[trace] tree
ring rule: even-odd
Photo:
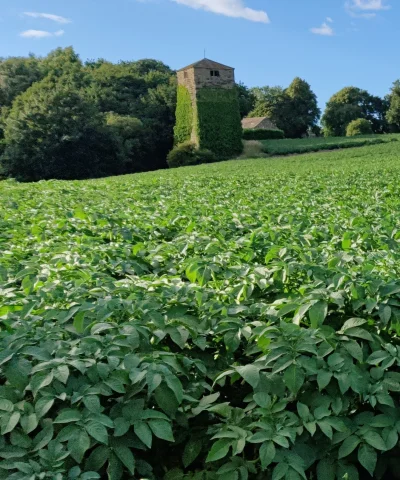
[[[13,57],[0,61],[0,108],[6,107],[10,107],[15,98],[29,88],[34,83],[42,79],[45,75],[40,60],[33,55],[26,58],[24,57]]]
[[[249,116],[256,117],[268,116],[277,126],[277,127],[285,132],[285,136],[289,138],[297,138],[307,134],[317,123],[320,115],[320,111],[318,107],[316,95],[312,91],[309,84],[300,78],[295,78],[287,89],[280,87],[266,87],[253,89],[253,93],[256,98],[255,107]]]
[[[2,173],[24,181],[35,181],[43,179],[79,179],[122,173],[121,155],[118,142],[104,124],[103,119],[96,107],[85,97],[84,92],[70,82],[70,77],[61,77],[55,81],[49,77],[36,83],[16,99],[5,123],[5,135],[6,147],[1,160]]]
[[[315,94],[308,83],[297,76],[285,91],[284,93],[289,97],[289,104],[291,108],[291,114],[289,118],[287,118],[286,136],[290,138],[298,138],[307,135],[308,131],[317,125],[321,112],[318,107],[317,98]]]
[[[389,106],[386,117],[387,121],[393,126],[394,126],[397,131],[400,129],[400,79],[394,82],[392,87],[391,92],[388,99]]]
[[[143,123],[138,119],[131,116],[121,115],[111,113],[106,116],[106,123],[109,129],[117,140],[119,144],[119,149],[123,156],[124,171],[128,173],[144,171],[146,167],[144,164],[145,155],[143,154],[144,132]]]
[[[326,136],[344,136],[346,133],[346,127],[352,121],[361,118],[368,120],[371,124],[374,133],[383,133],[387,131],[388,127],[386,120],[386,113],[388,106],[387,101],[377,97],[373,96],[366,91],[355,87],[347,87],[334,94],[327,104],[322,120]]]
[[[247,117],[249,113],[253,110],[254,106],[255,106],[256,98],[253,92],[247,87],[242,83],[237,83],[236,88],[238,93],[240,112],[241,118]]]

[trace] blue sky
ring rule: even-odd
[[[377,95],[386,95],[393,81],[400,78],[400,66],[398,59],[400,12],[400,0],[111,0],[0,0],[0,57],[26,55],[31,52],[42,56],[58,46],[64,47],[72,45],[84,60],[102,57],[113,61],[155,58],[163,61],[173,68],[179,68],[202,58],[205,47],[207,57],[236,68],[236,78],[249,86],[276,85],[287,86],[296,75],[308,80],[317,95],[322,107],[333,93],[348,85],[364,88]]]

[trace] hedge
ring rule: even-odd
[[[284,139],[284,131],[277,129],[245,129],[243,132],[243,140],[259,140],[280,139]]]

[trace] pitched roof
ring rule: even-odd
[[[277,126],[267,117],[254,117],[252,118],[246,118],[242,119],[242,127],[245,129],[255,129],[261,125],[263,123],[262,127],[265,129],[277,129]]]
[[[234,70],[234,68],[227,66],[211,60],[205,58],[201,60],[185,67],[178,70],[179,71],[186,70],[190,68],[205,68],[209,69],[230,70]]]

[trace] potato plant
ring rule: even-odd
[[[63,479],[232,480],[324,480],[391,479],[398,471],[400,420],[400,248],[399,142],[286,159],[245,160],[83,182],[0,183],[0,479],[18,480]]]

